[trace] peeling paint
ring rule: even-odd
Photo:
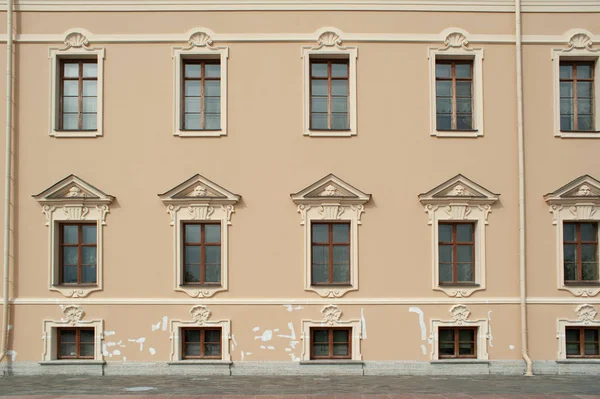
[[[256,326],[258,327],[255,327],[251,330],[254,332],[256,332],[260,330],[260,327]]]
[[[154,324],[151,325],[152,331],[155,331],[159,329],[161,324],[160,320],[158,323]]]
[[[261,344],[260,349],[266,349],[266,348],[263,344],[262,346]]]
[[[113,351],[112,354],[113,355],[117,356],[121,355],[121,354],[120,350],[117,349]]]
[[[155,355],[156,351],[152,346],[151,348],[150,346],[149,351],[151,355]]]
[[[418,314],[421,334],[421,340],[426,340],[426,327],[424,321],[424,317],[423,312],[420,308],[416,307],[409,307],[409,312]]]
[[[274,346],[268,346],[267,349],[272,350],[276,349],[275,348]]]
[[[288,335],[278,334],[277,336],[281,338],[286,338],[294,340],[296,339],[295,331],[294,330],[293,323],[291,322],[288,323],[288,327],[290,330],[290,335]]]
[[[232,339],[232,351],[236,349],[234,348],[238,345],[234,334],[231,335]]]
[[[297,344],[299,343],[299,341],[293,340],[291,341],[290,342],[290,346],[295,349]]]
[[[114,331],[104,331],[104,335],[107,336],[111,336],[116,334],[116,332]]]
[[[261,340],[264,342],[269,341],[272,339],[273,333],[271,330],[265,330],[261,336],[255,336],[255,340]]]
[[[168,318],[167,316],[163,316],[162,321],[162,331],[166,331],[167,329],[167,324]]]
[[[423,344],[421,344],[421,350],[424,356],[425,355],[427,354],[426,346]]]
[[[102,352],[104,356],[108,356],[109,354],[107,350],[107,346],[104,342],[104,344],[102,344]]]
[[[246,352],[246,355],[252,355],[252,352]]]
[[[365,309],[361,308],[361,318],[362,324],[361,322],[362,330],[362,337],[363,339],[367,339],[367,331],[366,320],[364,316],[364,310]]]
[[[134,339],[128,339],[129,342],[134,342],[139,344],[140,346],[140,351],[143,351],[143,346],[146,339],[145,337],[140,337],[142,338]]]
[[[293,309],[296,310],[300,310],[305,309],[301,306],[297,306]]]
[[[293,310],[293,306],[291,305],[282,305],[287,308],[286,309],[288,312],[292,312]]]
[[[488,311],[488,339],[490,347],[493,347],[493,343],[492,342],[494,338],[492,334],[491,317],[491,316],[492,310]]]
[[[516,349],[515,348],[515,346],[513,345],[509,345],[509,349],[512,350]]]
[[[16,360],[17,352],[13,350],[8,350],[5,354],[11,357],[11,361],[14,362]]]
[[[127,359],[124,355],[123,360],[124,363]]]
[[[293,354],[290,354],[291,359],[292,357],[292,361],[299,361],[300,359],[295,356],[296,355],[292,353]]]
[[[287,352],[291,352],[293,350],[290,348],[285,348],[286,353]]]
[[[277,328],[272,331],[276,332],[279,332],[279,329]]]

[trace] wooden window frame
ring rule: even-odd
[[[600,327],[583,327],[567,326],[565,329],[565,354],[566,358],[600,358],[600,349],[599,354],[593,355],[585,355],[585,342],[586,344],[585,335],[585,330],[597,330],[598,334],[599,341],[592,341],[600,346]],[[579,341],[576,342],[579,344],[579,355],[569,355],[567,352],[567,345],[571,342],[567,340],[567,330],[579,330]]]
[[[223,356],[223,341],[222,337],[223,332],[221,327],[182,327],[180,331],[181,337],[181,359],[184,360],[202,359],[213,360],[221,360]],[[200,356],[185,356],[185,347],[187,342],[185,339],[185,332],[188,331],[196,331],[196,330],[200,331],[200,341],[198,342],[200,345]],[[205,356],[204,353],[205,350],[204,345],[208,343],[209,344],[216,344],[216,342],[205,342],[205,331],[219,331],[219,339],[218,343],[220,348],[220,352],[219,356]]]
[[[474,60],[462,60],[440,59],[436,59],[434,67],[436,68],[435,75],[436,88],[438,81],[450,81],[452,86],[452,97],[451,95],[452,103],[452,121],[450,129],[440,129],[437,125],[437,115],[439,112],[436,105],[436,129],[439,131],[474,131],[474,116],[475,112],[474,107]],[[470,98],[471,102],[471,109],[470,113],[471,117],[471,129],[458,129],[458,119],[457,104],[456,85],[456,81],[466,81],[471,82],[471,94]],[[460,78],[456,77],[456,64],[468,64],[470,67],[470,78]],[[441,64],[451,65],[451,78],[441,78],[437,77],[437,66]],[[436,103],[438,98],[436,90]]]
[[[81,350],[80,345],[80,335],[81,331],[94,331],[94,339],[91,344],[93,345],[95,354],[96,337],[95,332],[95,327],[61,327],[56,329],[57,339],[57,359],[61,360],[64,359],[94,359],[94,355],[88,356],[81,356],[80,354]],[[67,330],[76,332],[76,342],[75,340],[76,348],[76,356],[61,356],[61,332]]]
[[[309,65],[309,130],[320,131],[350,131],[350,71],[350,63],[348,59],[344,58],[310,58]],[[327,80],[328,84],[328,93],[327,97],[328,105],[328,109],[327,113],[328,119],[328,128],[324,129],[323,128],[319,129],[314,128],[312,124],[312,116],[313,112],[312,107],[312,84],[313,80]],[[346,96],[347,102],[347,128],[341,129],[336,129],[332,128],[332,119],[334,113],[332,109],[332,97],[332,80],[345,80],[347,83],[347,92]],[[327,64],[328,76],[325,78],[312,76],[313,64]],[[345,77],[332,77],[332,63],[347,65],[347,73]]]
[[[352,226],[350,221],[335,222],[327,221],[313,221],[310,223],[311,235],[311,243],[310,247],[311,255],[311,285],[316,286],[349,286],[352,284],[351,277],[351,243]],[[328,282],[315,282],[312,271],[313,263],[313,245],[328,246]],[[345,282],[333,282],[334,267],[333,256],[333,248],[336,246],[346,246],[348,249],[348,275],[349,281]],[[346,225],[348,228],[348,241],[345,243],[333,243],[333,225],[337,225]],[[314,242],[314,235],[311,228],[315,225],[328,225],[328,242]]]
[[[571,97],[573,102],[572,114],[573,122],[573,130],[564,130],[559,124],[559,130],[565,132],[594,132],[596,119],[595,110],[595,61],[585,61],[565,60],[559,62],[559,102],[564,98],[560,96],[560,83],[567,82],[572,83],[573,97]],[[578,126],[578,107],[577,84],[579,82],[591,82],[592,90],[590,101],[591,99],[592,119],[592,128],[588,130],[581,130]],[[577,78],[577,65],[590,65],[592,73],[590,78]],[[560,77],[560,67],[568,65],[572,66],[572,78],[564,78]],[[563,115],[559,110],[559,119]]]
[[[58,256],[59,260],[59,280],[58,284],[61,286],[98,286],[98,228],[96,224],[92,223],[59,223],[59,252]],[[77,271],[78,269],[77,283],[64,283],[63,247],[78,247],[78,258]],[[96,281],[93,283],[82,283],[82,267],[84,266],[82,263],[82,247],[96,247]],[[64,226],[78,226],[78,244],[64,244]],[[83,226],[94,226],[96,229],[96,244],[83,244]]]
[[[206,122],[205,103],[205,85],[206,81],[218,81],[223,84],[220,70],[221,64],[220,59],[209,59],[187,58],[182,58],[181,63],[181,110],[180,115],[181,131],[218,131],[222,130],[222,126],[218,129],[208,129],[204,128]],[[185,104],[186,95],[185,94],[185,85],[187,81],[200,81],[200,129],[190,129],[186,127],[185,122],[186,109]],[[201,76],[198,78],[190,78],[186,77],[185,69],[186,65],[195,65],[201,65]],[[213,77],[207,78],[205,72],[205,67],[207,64],[219,66],[219,77]],[[220,126],[221,115],[222,109],[219,113],[219,124]],[[219,92],[219,101],[222,101],[221,92]]]
[[[438,240],[438,280],[439,278],[439,268],[440,263],[448,264],[448,262],[439,262],[439,249],[440,245],[452,245],[452,257],[453,282],[446,282],[438,281],[439,285],[443,286],[452,285],[476,285],[476,246],[475,242],[476,230],[476,222],[462,222],[440,221],[438,225],[438,229],[439,231],[439,226],[446,225],[452,226],[452,242],[442,242]],[[464,282],[457,281],[458,271],[458,265],[457,248],[461,245],[472,245],[472,260],[471,264],[472,272],[472,281]],[[468,242],[457,242],[456,240],[457,236],[456,231],[459,224],[465,225],[469,223],[472,227],[472,241]],[[463,264],[467,262],[459,262]]]
[[[205,251],[206,246],[218,246],[221,253],[222,249],[222,233],[221,229],[223,228],[220,223],[210,223],[185,221],[181,223],[182,233],[182,271],[182,285],[189,286],[221,286],[221,273],[219,273],[219,282],[206,282],[206,274]],[[186,246],[196,246],[200,247],[200,282],[185,282],[186,258]],[[201,228],[201,241],[198,243],[187,243],[186,230],[186,225],[199,225]],[[205,243],[205,226],[207,225],[219,226],[219,243]],[[220,256],[219,270],[222,271],[223,263],[223,257]]]
[[[352,327],[310,327],[310,360],[331,360],[342,359],[347,360],[352,359]],[[316,356],[314,353],[314,345],[315,347],[314,333],[318,330],[324,330],[328,331],[329,356]],[[342,330],[347,331],[348,335],[348,342],[336,342],[336,344],[346,344],[348,348],[348,354],[343,356],[335,356],[333,352],[334,341],[333,340],[333,332],[337,330],[338,331]]]
[[[438,359],[476,359],[478,352],[477,344],[478,336],[478,327],[438,327]],[[473,347],[473,355],[460,355],[459,347],[460,343],[459,338],[459,334],[461,330],[474,330]],[[454,332],[454,355],[442,355],[440,346],[442,342],[440,338],[440,332],[444,330],[450,330]]]
[[[83,81],[96,81],[97,87],[97,93],[95,97],[97,102],[100,100],[98,93],[98,76],[100,72],[99,68],[96,77],[83,77],[83,64],[94,64],[98,65],[98,59],[79,59],[61,58],[59,61],[59,70],[60,76],[58,89],[59,93],[58,106],[59,106],[58,131],[70,132],[73,131],[87,131],[92,132],[98,130],[98,121],[96,124],[96,129],[83,129]],[[64,129],[63,97],[65,81],[74,81],[78,81],[78,129]],[[65,64],[74,64],[78,63],[79,74],[77,78],[65,77],[64,71],[65,67]],[[95,114],[98,120],[98,103],[97,106]]]
[[[572,221],[566,222],[563,222],[563,236],[562,240],[563,250],[563,276],[565,285],[574,284],[592,284],[600,282],[598,279],[594,280],[583,280],[582,245],[595,245],[597,257],[596,268],[598,268],[600,263],[598,257],[598,232],[600,225],[600,223],[593,221]],[[577,280],[566,280],[565,268],[566,263],[573,263],[565,261],[565,253],[564,246],[567,245],[576,245],[577,262]],[[596,231],[596,236],[595,241],[581,241],[581,224],[591,224],[595,225]],[[576,241],[566,241],[564,238],[564,231],[565,225],[576,225]],[[600,275],[600,270],[596,272]]]

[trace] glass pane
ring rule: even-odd
[[[64,81],[63,84],[63,96],[78,96],[79,92],[78,93],[79,83],[77,80],[73,81],[69,80],[70,81]]]
[[[220,356],[221,354],[221,348],[220,344],[205,344],[205,347],[204,356],[215,357]]]
[[[329,280],[329,276],[328,265],[326,264],[313,264],[312,267],[312,282],[315,283],[327,283]]]
[[[593,117],[591,116],[578,116],[578,130],[584,131],[589,130],[593,130]]]
[[[573,343],[569,344],[569,342],[566,346],[566,349],[567,355],[572,355],[576,356],[580,354],[579,344],[577,343]]]
[[[184,356],[200,356],[201,352],[200,351],[200,345],[199,343],[197,344],[187,344],[185,345]]]
[[[200,247],[198,246],[186,246],[185,249],[185,263],[188,264],[199,264],[200,262]]]
[[[473,261],[473,246],[471,245],[461,245],[457,246],[457,262],[461,262],[470,263]]]
[[[573,127],[574,119],[570,116],[565,116],[561,115],[560,120],[560,129],[563,130],[573,130],[574,126]]]
[[[221,109],[221,101],[220,97],[206,97],[205,100],[205,112],[210,113],[220,113]],[[200,105],[198,101],[198,106]]]
[[[186,343],[188,342],[199,343],[201,339],[201,333],[200,329],[188,329],[184,331],[184,339]]]
[[[333,342],[336,343],[344,343],[349,342],[349,331],[347,330],[333,330]]]
[[[313,347],[313,352],[315,356],[329,356],[329,348],[328,344],[314,344]]]
[[[311,76],[314,77],[328,77],[328,65],[325,63],[312,63],[311,66]]]
[[[333,283],[349,283],[349,264],[347,263],[345,264],[334,264],[333,267]]]
[[[83,114],[82,117],[82,129],[87,130],[95,130],[97,126],[97,116],[94,112],[93,114]]]
[[[64,77],[70,77],[68,78],[78,77],[79,75],[79,64],[77,63],[65,63],[64,66]]]
[[[185,227],[185,242],[188,243],[199,243],[201,239],[201,225],[197,224],[186,224]]]
[[[189,265],[189,264],[185,266],[184,275],[184,283],[193,283],[200,282],[201,280],[200,265]]]
[[[565,262],[564,265],[564,275],[565,280],[569,281],[576,280],[578,279],[577,274],[577,263]]]
[[[564,261],[567,262],[573,262],[577,261],[577,246],[574,244],[565,244],[564,247]]]
[[[95,81],[83,81],[83,96],[97,96],[97,81],[93,80]]]
[[[560,99],[560,113],[562,114],[566,114],[568,115],[573,114],[574,110],[573,109],[573,100],[569,98],[562,98],[564,99]]]
[[[593,244],[582,244],[581,247],[581,256],[582,262],[596,262],[597,260],[597,245]]]
[[[446,224],[439,224],[438,231],[438,241],[441,242],[452,242],[452,225]]]
[[[347,356],[349,352],[348,351],[348,344],[334,344],[333,347],[333,355],[336,356]]]
[[[599,353],[599,346],[598,342],[592,343],[590,343],[586,342],[584,346],[585,355],[598,355]]]
[[[438,98],[436,101],[436,112],[439,114],[451,114],[452,112],[452,99],[450,98]]]
[[[437,63],[436,66],[436,77],[439,78],[451,78],[451,65],[449,64],[443,64]]]
[[[63,276],[62,283],[68,284],[71,283],[77,283],[78,277],[78,275],[77,266],[71,265],[73,266],[63,266]]]
[[[439,345],[439,352],[441,356],[453,356],[454,354],[454,344],[452,343],[444,343],[440,342]]]
[[[82,247],[82,264],[89,265],[95,265],[96,263],[96,257],[97,251],[95,246],[91,247]]]
[[[471,82],[469,81],[460,81],[456,82],[456,96],[459,97],[469,97],[469,99],[472,95],[471,88]]]
[[[76,247],[63,247],[63,265],[77,265],[78,263],[78,248]]]
[[[456,233],[457,231],[457,236],[456,241],[459,242],[472,242],[473,240],[473,226],[474,225],[465,223],[466,224],[457,224]]]
[[[205,249],[205,263],[216,264],[220,264],[221,256],[221,247],[219,246],[206,246]]]
[[[220,77],[220,72],[221,68],[220,64],[205,64],[205,76],[208,78],[215,78]]]
[[[210,283],[220,283],[221,271],[220,264],[208,264],[206,265],[205,266],[205,282]]]
[[[79,112],[79,106],[78,97],[64,97],[63,100],[63,112],[71,113],[72,112]]]
[[[85,97],[82,99],[83,103],[83,112],[97,113],[97,97]]]
[[[97,69],[97,64],[95,63],[84,63],[83,66],[83,77],[96,77],[98,76]]]
[[[206,330],[205,333],[205,342],[208,342],[217,343],[221,341],[221,334],[220,330]]]
[[[333,263],[338,264],[346,264],[346,266],[349,262],[349,246],[334,246],[333,249]]]
[[[199,113],[201,110],[201,98],[199,97],[186,97],[185,100],[185,112],[190,113],[190,112],[194,112]]]
[[[196,130],[200,129],[201,125],[201,123],[200,114],[185,114],[184,121],[185,129],[191,130],[190,129]]]
[[[77,355],[76,348],[76,344],[74,343],[65,344],[61,343],[60,348],[60,356],[64,356],[68,357],[71,356],[75,356]]]
[[[66,244],[77,244],[78,242],[78,226],[74,225],[63,225],[63,243]]]
[[[577,97],[580,98],[584,97],[585,98],[591,98],[592,96],[592,82],[578,82],[577,85]]]
[[[472,111],[472,101],[469,97],[468,99],[464,98],[457,98],[457,112],[460,113],[471,113]]]
[[[457,266],[457,275],[458,273],[457,280],[459,282],[472,282],[474,281],[473,276],[473,268],[472,263],[458,263]]]
[[[563,237],[564,241],[573,242],[577,241],[576,226],[576,224],[572,223],[565,223],[563,226]]]
[[[80,342],[87,343],[93,343],[94,341],[94,330],[80,330]]]
[[[185,77],[192,78],[197,78],[201,77],[201,65],[199,64],[185,64]]]
[[[347,77],[348,75],[348,64],[334,63],[332,65],[332,77],[336,78],[343,77]]]
[[[322,343],[323,342],[328,342],[328,330],[313,330],[313,336],[314,342]]]
[[[457,117],[457,129],[462,130],[468,130],[472,129],[473,124],[472,123],[472,117],[469,113],[469,115],[460,115],[460,113]]]
[[[82,279],[81,283],[91,284],[95,284],[96,282],[97,271],[96,270],[96,266],[82,266]]]
[[[61,330],[60,333],[60,337],[61,343],[77,342],[76,341],[76,330],[72,329],[74,330]]]
[[[332,80],[331,83],[332,91],[332,95],[345,96],[349,95],[348,94],[348,81],[346,80]]]
[[[311,93],[314,97],[315,95],[319,96],[327,96],[328,94],[328,81],[326,80],[312,80],[311,83]]]
[[[441,283],[448,282],[452,282],[453,280],[453,265],[448,263],[440,263],[439,266],[439,278]]]
[[[439,245],[439,261],[445,263],[451,263],[453,260],[452,246],[450,245]]]
[[[326,114],[317,114],[313,113],[312,115],[311,113],[311,128],[314,129],[328,129],[328,115]]]
[[[597,233],[597,224],[593,223],[581,223],[580,228],[581,236],[581,240],[584,241],[589,242],[593,242],[597,241],[598,238]]]
[[[312,224],[312,242],[315,243],[327,243],[329,242],[329,238],[328,233],[329,225],[325,224]]]
[[[439,341],[447,341],[445,342],[452,341],[453,343],[454,339],[454,330],[448,329],[440,329],[439,332]]]
[[[311,102],[312,112],[321,112],[325,113],[328,112],[328,99],[325,97],[312,97]]]
[[[591,65],[587,65],[583,64],[585,65],[577,65],[576,68],[577,75],[578,79],[583,78],[591,78],[592,76],[592,72],[593,70]]]
[[[214,130],[216,130],[220,129],[220,114],[206,114],[205,117],[205,129]]]
[[[579,330],[577,329],[566,329],[566,341],[569,342],[579,342],[580,334]]]
[[[221,239],[221,226],[217,224],[207,224],[204,226],[205,230],[205,242],[208,243],[220,243]]]
[[[586,342],[593,341],[598,341],[599,330],[597,329],[588,329],[584,330],[584,339]]]
[[[437,129],[440,130],[450,130],[452,127],[452,120],[451,115],[443,115],[437,114]]]
[[[455,76],[458,78],[470,78],[471,76],[471,64],[455,64]]]
[[[214,97],[215,96],[220,96],[220,88],[221,82],[219,81],[206,81],[205,84],[205,95],[208,96]]]
[[[344,96],[345,97],[332,97],[332,112],[348,113],[348,98]]]
[[[324,264],[328,263],[329,259],[329,249],[327,246],[317,245],[313,245],[312,250],[312,261],[313,263]]]
[[[560,97],[563,98],[569,98],[573,97],[573,83],[571,82],[561,82],[560,85]]]
[[[459,355],[473,355],[474,353],[474,344],[470,343],[462,343],[460,344],[459,345]]]
[[[573,71],[572,65],[560,65],[560,78],[572,78],[572,69]]]
[[[584,115],[588,115],[593,114],[593,101],[590,99],[579,99],[577,105],[578,103],[578,113]]]
[[[597,261],[592,263],[582,263],[582,279],[587,281],[594,280],[598,280],[598,265]]]
[[[349,241],[349,232],[350,226],[347,224],[333,224],[333,242],[336,243],[348,243]]]
[[[471,329],[460,329],[459,332],[459,342],[467,342],[474,341],[475,339],[475,330]]]
[[[441,97],[439,96],[445,97],[452,96],[452,82],[448,81],[437,81],[436,84],[436,96]]]
[[[186,81],[185,84],[185,96],[197,96],[197,97],[201,95],[201,82],[199,81]]]
[[[332,129],[348,129],[348,115],[343,113],[336,113],[332,115]]]
[[[80,357],[93,357],[94,355],[94,347],[93,343],[87,343],[85,344],[80,344]]]
[[[76,130],[79,128],[78,125],[78,114],[63,114],[63,116],[62,120],[63,124],[62,128],[65,130]]]

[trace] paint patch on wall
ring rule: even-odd
[[[516,349],[515,348],[515,346],[513,345],[509,345],[509,349],[512,350]]]
[[[166,331],[167,329],[167,324],[168,318],[167,316],[163,316],[162,321],[162,331]]]
[[[151,355],[155,355],[156,354],[156,350],[154,348],[150,347],[149,350],[149,351]]]
[[[145,337],[140,337],[142,338],[134,339],[128,339],[129,342],[134,342],[140,345],[140,351],[143,351],[144,341],[145,343],[146,339]]]
[[[152,331],[155,331],[159,329],[161,324],[160,320],[158,323],[154,324],[151,325]]]
[[[293,307],[293,305],[283,305],[286,309],[288,312],[292,312],[294,310],[300,310],[304,309],[303,307],[298,305],[299,306]]]
[[[418,307],[409,307],[409,312],[418,314],[418,321],[420,329],[421,340],[423,341],[427,341],[426,326],[424,320],[424,315],[422,310]],[[428,354],[427,353],[426,347],[423,343],[420,347],[423,354],[424,355]]]
[[[267,349],[272,350],[276,349],[275,348],[274,346],[268,346]]]
[[[108,347],[116,346],[116,343],[114,342],[107,342],[106,345]]]
[[[260,327],[256,326],[258,327],[255,327],[251,330],[254,332],[256,332],[260,330]]]
[[[127,359],[128,358],[124,356],[123,358],[123,362],[125,362]]]
[[[6,355],[11,357],[11,361],[13,362],[15,361],[17,356],[17,352],[13,350],[9,350],[5,353],[8,354]]]
[[[492,334],[491,317],[491,316],[492,310],[488,311],[488,334],[489,338],[488,339],[490,347],[493,347],[493,342],[492,342],[494,338]]]
[[[425,355],[427,354],[426,347],[423,343],[421,346],[421,350],[424,356]]]
[[[112,354],[112,355],[117,356],[121,355],[121,354],[120,350],[117,349],[113,351]]]
[[[363,339],[367,339],[367,329],[366,320],[364,314],[364,310],[365,309],[361,308],[361,318],[362,324],[361,322],[362,330],[362,337]]]
[[[104,335],[107,336],[111,336],[116,334],[116,332],[114,331],[104,331]]]
[[[261,336],[255,336],[255,340],[261,340],[264,342],[269,341],[272,339],[273,333],[271,330],[265,330]]]
[[[263,344],[262,346],[261,344],[260,349],[266,349],[266,348]]]
[[[231,337],[232,337],[231,346],[232,347],[231,351],[235,350],[235,347],[238,345],[234,334],[232,334]]]

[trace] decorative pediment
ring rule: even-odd
[[[328,175],[295,194],[291,194],[292,200],[297,204],[320,204],[328,202],[334,202],[344,204],[363,204],[369,201],[371,195],[367,194],[345,182],[333,174]]]
[[[546,194],[544,198],[547,203],[551,205],[562,204],[591,203],[592,204],[600,205],[600,181],[588,175],[584,175],[579,177],[551,193]]]
[[[44,205],[78,203],[77,204],[86,203],[84,204],[108,205],[114,200],[113,196],[109,195],[74,175],[70,175],[38,194],[33,196],[39,203]]]
[[[424,204],[445,204],[458,203],[481,204],[486,204],[491,205],[499,199],[499,195],[492,192],[462,175],[459,174],[454,177],[439,185],[426,193],[420,194],[419,197],[420,202]]]
[[[231,204],[237,203],[241,197],[222,187],[208,179],[198,174],[194,176],[163,194],[159,194],[160,199],[166,204]]]

